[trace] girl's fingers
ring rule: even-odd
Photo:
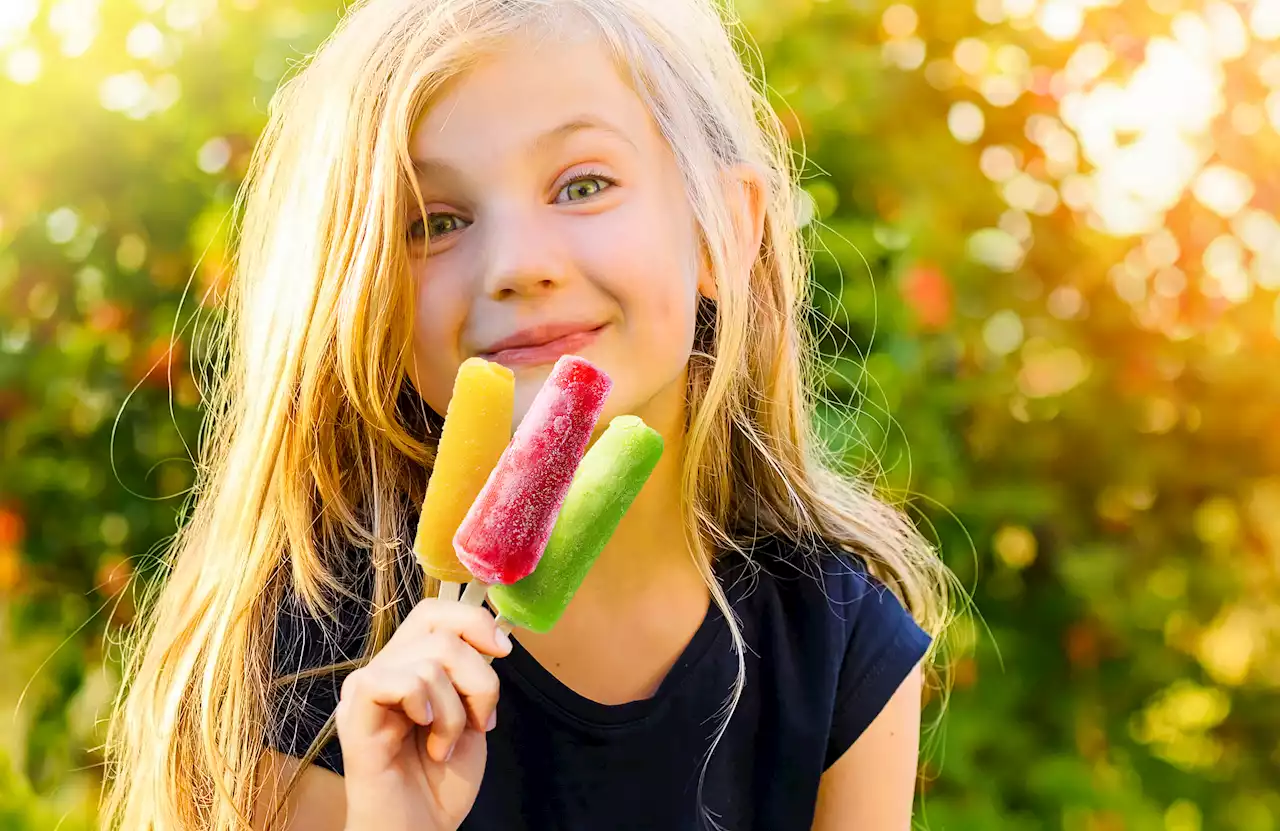
[[[512,645],[509,637],[498,629],[496,620],[486,608],[464,606],[457,602],[428,598],[418,603],[397,629],[387,647],[398,641],[408,644],[419,644],[426,635],[439,632],[458,636],[482,653],[496,657],[503,657],[509,653]]]
[[[430,700],[429,690],[422,684],[410,668],[393,668],[382,671],[386,679],[385,684],[372,697],[375,704],[400,708],[416,724],[426,727],[433,723],[434,715]]]
[[[428,692],[412,668],[397,667],[393,665],[373,663],[352,673],[344,680],[335,717],[341,732],[348,736],[375,735],[387,727],[387,708],[399,709],[414,723],[424,726],[431,724],[434,718]]]
[[[340,736],[346,741],[375,740],[380,746],[388,742],[397,745],[405,739],[411,723],[430,728],[427,744],[428,755],[437,762],[447,761],[467,725],[482,733],[493,726],[499,694],[499,680],[484,656],[506,656],[512,643],[487,610],[429,598],[420,602],[368,665],[350,674],[343,683],[336,715]]]
[[[430,733],[427,742],[427,752],[432,759],[442,763],[448,760],[458,739],[467,725],[467,712],[458,693],[443,666],[435,662],[429,662],[418,667],[418,676],[429,698],[433,716]]]
[[[457,637],[436,634],[429,637],[423,646],[424,652],[435,659],[445,668],[466,709],[469,723],[473,729],[483,732],[489,729],[491,720],[498,704],[500,688],[498,677],[484,657],[471,646]]]

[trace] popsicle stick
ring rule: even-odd
[[[490,584],[477,580],[472,580],[467,586],[461,597],[461,604],[471,606],[478,606],[482,605],[486,597]]]
[[[441,581],[438,598],[442,600],[457,601],[461,590],[461,583],[446,581]]]
[[[497,628],[505,634],[510,635],[516,625],[511,621],[499,615],[496,620]],[[486,663],[492,663],[494,657],[490,655],[485,655],[484,659]]]

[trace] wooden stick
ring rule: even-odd
[[[438,596],[440,600],[457,601],[461,590],[461,584],[457,582],[441,581]]]
[[[479,606],[483,604],[490,584],[477,580],[473,580],[467,586],[461,597],[461,603],[470,606]]]

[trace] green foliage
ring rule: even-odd
[[[820,417],[824,433],[854,466],[881,465],[886,491],[905,496],[973,595],[978,614],[953,631],[956,688],[925,765],[920,821],[946,831],[1055,828],[1268,831],[1280,827],[1280,663],[1277,570],[1280,559],[1280,363],[1280,179],[1263,161],[1280,153],[1280,62],[1259,2],[1219,3],[1176,17],[1177,3],[914,3],[745,0],[737,4],[766,68],[771,94],[804,152],[814,220],[814,321],[830,360]],[[118,675],[115,639],[139,600],[130,578],[155,576],[190,485],[201,420],[193,364],[203,349],[192,317],[224,273],[226,214],[276,83],[331,30],[340,5],[322,0],[232,0],[223,4],[117,0],[71,4],[6,0],[0,20],[0,424],[0,708],[11,721],[0,733],[0,828],[91,828],[105,715]],[[1203,46],[1161,65],[1170,42]],[[1184,133],[1192,162],[1170,150]],[[1089,94],[1135,88],[1130,98]]]

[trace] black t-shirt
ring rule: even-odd
[[[502,685],[497,726],[488,736],[488,763],[475,806],[462,827],[466,831],[594,831],[601,829],[690,830],[705,828],[704,813],[726,830],[810,828],[820,777],[870,724],[931,642],[892,594],[849,555],[824,554],[820,560],[803,560],[777,540],[753,553],[760,570],[727,564],[717,570],[742,627],[747,647],[745,687],[723,737],[703,768],[738,669],[727,624],[715,604],[652,699],[606,706],[583,697],[562,684],[517,643],[510,655],[493,663]],[[319,626],[292,606],[280,615],[275,653],[276,675],[359,655],[367,627],[367,607],[347,600],[339,607],[336,631],[323,638]],[[343,676],[330,675],[297,683],[278,696],[270,742],[280,752],[301,757],[336,704]],[[341,748],[335,737],[323,750],[316,763],[342,774]],[[421,591],[412,586],[401,609],[406,612]]]

